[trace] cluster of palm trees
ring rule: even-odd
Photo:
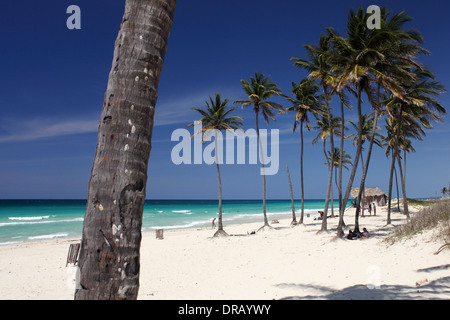
[[[432,127],[432,122],[441,121],[446,111],[436,98],[446,90],[429,69],[418,60],[419,55],[430,53],[422,47],[423,39],[419,32],[405,29],[404,25],[412,19],[403,12],[393,14],[381,8],[381,28],[369,29],[366,24],[369,16],[363,9],[349,11],[345,36],[341,36],[333,28],[326,28],[326,33],[321,35],[318,44],[304,46],[307,58],[292,58],[294,66],[307,71],[307,76],[298,83],[292,83],[291,96],[284,95],[278,87],[260,72],[249,80],[241,80],[242,87],[249,99],[234,101],[241,107],[252,106],[256,116],[256,129],[262,157],[258,118],[261,113],[267,124],[275,118],[275,113],[295,113],[294,132],[299,128],[301,139],[300,167],[302,208],[299,224],[303,223],[304,205],[303,161],[303,129],[318,129],[319,133],[314,142],[323,139],[323,146],[329,173],[321,231],[327,231],[327,213],[332,191],[333,171],[339,195],[339,213],[338,236],[343,236],[344,212],[360,161],[362,169],[359,192],[356,200],[355,233],[359,233],[359,219],[365,184],[374,144],[386,148],[386,156],[392,156],[389,179],[389,198],[387,223],[390,224],[393,175],[397,163],[401,179],[404,213],[409,216],[406,198],[406,154],[414,151],[411,140],[416,139],[422,140],[426,129]],[[203,130],[214,129],[234,129],[242,126],[241,117],[226,117],[235,107],[226,111],[226,105],[217,93],[215,101],[211,98],[206,110],[195,109],[202,114]],[[352,109],[351,98],[356,102],[357,122],[350,122],[357,132],[346,137],[345,109]],[[356,152],[351,163],[350,156],[344,151],[344,140],[352,137]],[[265,208],[266,188],[265,176],[263,174],[263,199],[264,227],[269,227]],[[343,186],[342,168],[349,169],[348,164],[352,165],[346,189]],[[286,108],[270,99],[276,96],[283,96],[290,105]],[[378,121],[385,119],[386,136],[380,135]],[[335,116],[335,111],[331,104],[334,98],[339,104],[339,116]],[[366,102],[369,106],[370,114],[363,114],[363,106]],[[316,126],[311,126],[310,119],[313,115],[316,119]],[[335,146],[335,138],[340,140],[339,148]],[[325,150],[327,138],[329,142],[329,151]],[[221,213],[219,208],[219,222],[221,227]],[[218,164],[217,171],[220,180]]]

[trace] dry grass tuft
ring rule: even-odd
[[[400,227],[395,229],[385,240],[388,244],[392,244],[402,239],[409,238],[426,230],[429,230],[433,228],[440,228],[439,235],[439,239],[444,243],[450,243],[450,200],[441,200],[436,202],[433,206],[425,207],[420,211],[414,214],[408,222]]]

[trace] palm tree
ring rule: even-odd
[[[383,8],[381,14],[381,28],[371,30],[367,28],[367,22],[368,16],[362,6],[357,11],[350,10],[347,25],[347,38],[343,38],[337,35],[332,29],[328,29],[334,48],[334,54],[330,56],[330,64],[335,65],[334,69],[339,75],[338,91],[349,82],[355,84],[357,95],[358,127],[356,153],[352,170],[344,199],[344,204],[348,200],[362,149],[362,115],[361,111],[362,101],[362,93],[365,92],[370,103],[375,111],[374,130],[381,110],[380,94],[382,90],[388,91],[402,99],[404,91],[402,83],[413,78],[408,69],[413,65],[417,65],[414,59],[419,52],[425,52],[425,50],[416,44],[421,42],[421,35],[414,31],[403,31],[402,26],[412,19],[401,12],[389,18],[390,13]],[[355,216],[355,221],[359,213],[361,200],[374,139],[371,139],[368,151],[364,173],[361,181],[359,194],[357,198],[357,208]],[[338,234],[342,235],[342,226],[338,230]]]
[[[340,140],[340,146],[339,153],[344,155],[344,143],[345,139],[347,139],[344,135],[344,131],[346,130],[345,121],[344,106],[351,110],[352,108],[348,100],[347,96],[344,92],[344,89],[340,89],[342,90],[336,92],[340,99],[341,124],[340,131],[341,129]],[[339,201],[339,221],[338,225],[344,225],[343,219],[341,222],[341,213],[344,214],[342,208],[346,206],[343,203],[342,185],[343,175],[343,157],[339,157],[340,161],[338,165],[339,171],[338,183],[337,185],[339,196],[338,195]],[[346,90],[356,95],[349,84],[343,86]]]
[[[307,54],[310,60],[298,58],[290,58],[294,61],[294,66],[305,69],[309,72],[308,78],[314,81],[318,81],[323,90],[324,100],[328,123],[331,123],[333,117],[329,103],[331,100],[332,89],[335,87],[336,79],[331,69],[332,66],[328,63],[329,56],[331,53],[331,47],[330,38],[322,34],[319,40],[319,44],[314,46],[310,45],[304,46],[307,51]],[[327,231],[327,214],[330,194],[332,186],[332,181],[333,171],[330,166],[324,212],[324,216],[322,222],[321,231]],[[333,154],[334,148],[333,127],[330,127],[330,149]]]
[[[364,163],[363,154],[364,147],[363,147],[366,140],[370,140],[374,139],[374,143],[378,146],[381,147],[384,137],[380,134],[375,131],[382,129],[377,126],[374,127],[376,115],[372,116],[367,114],[363,114],[361,119],[362,123],[361,142],[361,155],[360,153],[363,176],[364,176],[366,171],[366,167]],[[353,145],[357,146],[358,142],[358,138],[354,133],[348,137],[354,137],[353,141]],[[356,220],[355,225],[355,229],[359,230],[359,219],[355,218]],[[358,131],[358,125],[351,121],[349,121],[354,128]],[[364,216],[364,200],[363,200],[362,211],[361,215]],[[362,198],[365,200],[364,189],[362,193]]]
[[[331,161],[331,153],[332,152],[328,151],[327,163],[329,166],[330,162],[335,170],[335,180],[336,186],[338,181],[337,176],[337,170],[339,166],[340,163],[342,163],[342,167],[348,170],[349,170],[349,164],[351,167],[352,163],[351,160],[351,156],[347,154],[345,150],[343,152],[341,157],[341,153],[340,148],[335,148],[334,155],[334,159],[335,160]]]
[[[339,168],[344,168],[348,170],[349,169],[348,165],[352,165],[351,158],[350,154],[349,156],[344,150],[341,157],[341,149],[339,148],[335,148],[334,153],[334,158],[335,159],[331,160],[331,153],[330,151],[326,152],[328,153],[327,161],[326,165],[330,166],[331,164],[334,169],[335,173],[335,183],[337,188],[339,189],[337,170]],[[330,216],[334,217],[333,206],[333,195],[331,192],[331,201],[332,215]],[[343,203],[339,202],[339,211],[340,209],[342,204]]]
[[[227,236],[229,235],[223,230],[222,207],[222,188],[220,171],[219,166],[217,139],[217,133],[223,130],[228,130],[233,131],[241,128],[243,125],[241,117],[236,116],[228,117],[229,114],[238,107],[233,107],[227,110],[228,99],[223,100],[222,102],[220,94],[216,94],[214,99],[209,95],[209,102],[205,100],[206,106],[205,110],[197,108],[192,108],[197,111],[204,117],[200,119],[202,126],[201,132],[195,134],[201,134],[206,131],[205,135],[206,135],[213,131],[215,135],[215,158],[218,181],[219,195],[218,229],[214,236],[214,237]],[[195,123],[187,125],[194,127]]]
[[[328,121],[328,117],[322,117],[322,119],[317,119],[316,124],[318,125],[312,128],[313,130],[317,130],[318,132],[317,136],[313,139],[312,143],[315,144],[321,138],[323,142],[323,151],[326,161],[325,165],[329,165],[328,166],[329,171],[333,172],[333,168],[329,163],[328,159],[335,158],[334,151],[335,153],[336,147],[333,151],[328,151],[328,155],[326,149],[326,141],[329,136],[331,141],[331,134],[342,135],[340,131],[342,122],[339,117],[332,117],[332,125],[330,126]],[[333,190],[332,186],[327,192],[326,199],[326,204],[331,200],[332,217],[334,217],[333,206]],[[344,125],[344,130],[347,129]],[[325,213],[328,211],[324,211],[324,215]],[[332,184],[332,179],[330,181]]]
[[[435,80],[433,73],[428,70],[422,70],[414,69],[410,72],[414,75],[415,81],[409,84],[405,84],[405,98],[401,99],[392,95],[386,102],[386,110],[389,115],[388,122],[392,129],[394,138],[393,145],[393,153],[389,181],[389,193],[387,223],[390,224],[391,200],[393,173],[395,161],[398,161],[400,167],[399,152],[401,143],[408,135],[417,139],[421,139],[420,137],[425,134],[421,127],[428,128],[432,128],[432,121],[437,122],[442,121],[442,116],[447,113],[445,109],[436,98],[440,94],[445,92],[443,85]],[[402,180],[402,185],[404,212],[409,217],[405,186]]]
[[[158,1],[154,0],[126,0],[125,11],[115,44],[113,63],[108,82],[99,127],[97,147],[89,183],[87,205],[83,228],[79,260],[80,280],[74,295],[77,300],[97,300],[101,299],[114,300],[137,299],[139,284],[141,229],[147,179],[147,172],[159,79],[163,65],[177,0]]]
[[[256,72],[254,78],[250,77],[250,83],[246,80],[241,80],[242,88],[248,96],[248,100],[238,100],[233,103],[240,104],[243,108],[247,106],[253,106],[253,109],[256,115],[256,128],[259,145],[261,162],[262,163],[263,189],[263,205],[264,225],[258,230],[264,230],[265,227],[271,228],[268,222],[266,210],[266,185],[263,152],[259,129],[259,113],[261,112],[266,123],[269,124],[269,119],[275,120],[274,111],[283,109],[282,105],[269,100],[273,97],[282,95],[282,91],[278,88],[276,84],[271,81],[262,73]]]
[[[394,147],[393,149],[395,139],[395,135],[394,131],[393,126],[390,125],[388,119],[385,119],[386,124],[385,125],[386,131],[386,135],[383,139],[383,143],[386,145],[385,154],[387,158],[390,156],[394,157]],[[400,212],[400,202],[399,195],[398,182],[398,178],[397,171],[395,165],[395,161],[394,164],[394,171],[396,187],[397,199],[397,211]]]
[[[300,170],[301,192],[301,214],[299,224],[303,224],[304,214],[304,194],[303,159],[304,148],[303,139],[303,128],[305,123],[309,132],[310,128],[308,113],[318,114],[323,113],[322,104],[323,96],[318,94],[319,90],[319,86],[306,78],[301,80],[300,84],[292,83],[292,93],[295,98],[286,97],[287,100],[292,103],[292,106],[285,108],[281,113],[295,112],[295,119],[293,129],[294,133],[300,123],[301,150],[300,157]]]
[[[423,140],[422,136],[425,136],[425,132],[416,122],[416,126],[407,127],[403,124],[401,129],[402,133],[399,138],[398,141],[399,148],[405,152],[403,157],[404,163],[403,171],[400,159],[400,152],[397,153],[397,157],[394,161],[394,169],[393,167],[396,182],[397,198],[397,209],[400,213],[400,204],[398,186],[398,182],[397,171],[395,165],[395,161],[397,161],[399,168],[403,193],[406,189],[406,185],[405,181],[406,177],[406,153],[415,152],[415,150],[412,145],[411,140],[407,137],[412,137],[418,140]],[[387,146],[385,150],[386,158],[390,155],[393,157],[395,156],[394,149],[396,138],[397,123],[391,119],[390,120],[386,118],[386,124],[385,126],[387,134],[383,141],[387,141]],[[406,212],[407,217],[409,218],[409,214],[410,213]],[[390,121],[391,120],[392,125],[391,126]]]

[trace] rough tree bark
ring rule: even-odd
[[[139,287],[141,228],[147,178],[147,169],[151,145],[152,132],[158,85],[176,6],[176,0],[126,0],[125,11],[115,44],[113,63],[110,73],[99,127],[98,142],[89,184],[87,208],[84,222],[79,262],[80,278],[74,295],[77,300],[96,299],[137,299]]]

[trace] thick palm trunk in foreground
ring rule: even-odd
[[[151,146],[151,140],[158,85],[177,0],[127,0],[123,18],[115,45],[113,62],[108,82],[99,128],[97,148],[89,183],[87,208],[84,223],[79,263],[80,277],[75,294],[75,299],[137,299],[139,284],[141,228],[147,178],[147,168]]]

